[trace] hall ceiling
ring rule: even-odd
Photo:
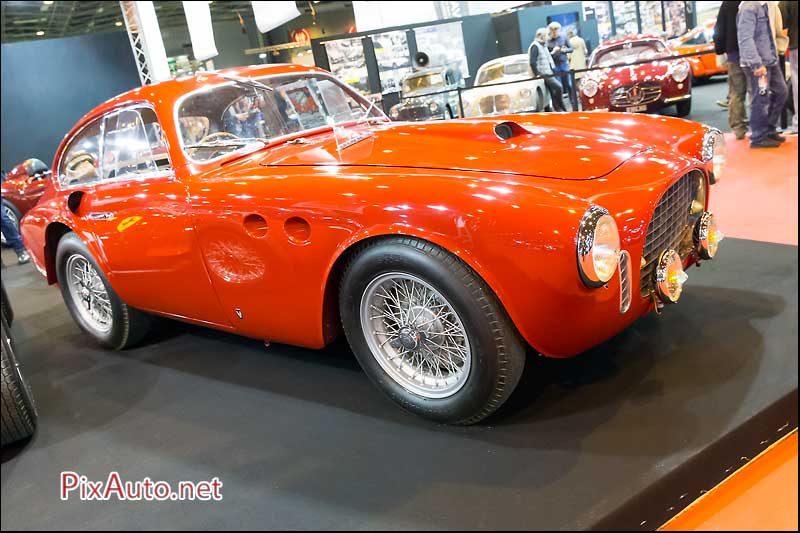
[[[115,1],[2,1],[0,22],[2,43],[26,40],[42,39],[72,36],[103,32],[125,31],[124,24],[119,3]],[[239,20],[239,14],[252,15],[252,7],[250,1],[229,0],[209,2],[213,21]],[[164,28],[186,26],[186,21],[181,1],[155,1],[154,4],[160,26]],[[311,12],[312,8],[318,13],[344,8],[349,2],[319,2],[297,1],[298,9],[302,12]]]

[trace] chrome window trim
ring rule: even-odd
[[[169,142],[163,133],[164,129],[155,108],[151,103],[139,101],[118,107],[98,116],[87,122],[72,135],[59,155],[56,178],[54,182],[56,187],[60,192],[89,186],[93,187],[101,183],[131,181],[140,181],[160,177],[175,177]],[[103,154],[105,147],[105,124],[107,119],[127,110],[135,109],[137,108],[148,108],[152,110],[162,132],[162,139],[166,148],[166,155],[169,162],[169,169],[162,169],[145,175],[125,175],[113,178],[103,178]],[[61,180],[62,176],[60,169],[63,158],[74,140],[85,129],[97,120],[101,120],[100,127],[99,157],[100,163],[98,168],[100,179],[81,184],[63,185]]]
[[[713,160],[716,138],[718,136],[722,136],[721,130],[709,126],[704,134],[702,144],[702,149],[701,153],[703,162],[707,162]]]
[[[208,165],[220,160],[243,155],[261,149],[258,147],[246,146],[211,159],[199,160],[192,158],[185,150],[184,139],[180,132],[178,111],[186,99],[199,93],[234,84],[233,80],[199,87],[186,93],[178,98],[173,106],[173,122],[179,143],[181,153],[188,162],[198,165]],[[244,76],[248,79],[253,79],[259,81],[275,78],[288,77],[317,77],[332,80],[358,99],[360,98],[369,108],[380,110],[386,122],[392,122],[378,106],[371,105],[369,100],[335,77],[327,73],[315,71],[303,71],[292,73],[271,74],[262,76]],[[332,126],[327,125],[312,129],[300,131],[268,139],[262,140],[264,147],[275,144],[293,137],[311,135],[324,131],[332,129]]]

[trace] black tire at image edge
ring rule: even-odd
[[[2,321],[2,361],[0,366],[2,397],[1,415],[0,444],[4,446],[31,436],[35,431],[37,416],[34,400],[28,385],[18,366],[13,350],[13,344],[10,337],[9,328],[4,316]]]

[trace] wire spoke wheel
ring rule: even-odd
[[[73,254],[67,260],[66,266],[67,284],[69,292],[78,311],[83,321],[98,333],[105,333],[111,330],[113,323],[111,300],[104,283],[93,266],[86,258],[79,254]]]
[[[378,276],[369,283],[361,299],[360,316],[362,329],[372,354],[386,373],[396,382],[410,392],[426,398],[437,399],[449,397],[459,391],[467,381],[471,364],[471,351],[466,331],[460,318],[453,307],[440,292],[418,277],[406,273],[390,272]]]

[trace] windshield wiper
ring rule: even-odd
[[[236,83],[242,85],[252,88],[258,89],[265,90],[272,93],[274,89],[256,80],[247,78],[242,78],[237,76],[215,72],[216,75],[222,78]]]
[[[242,138],[244,139],[228,140],[224,140],[202,143],[197,143],[185,146],[184,148],[190,149],[195,148],[206,148],[243,146],[254,143],[260,143],[265,144],[264,140],[256,138]]]

